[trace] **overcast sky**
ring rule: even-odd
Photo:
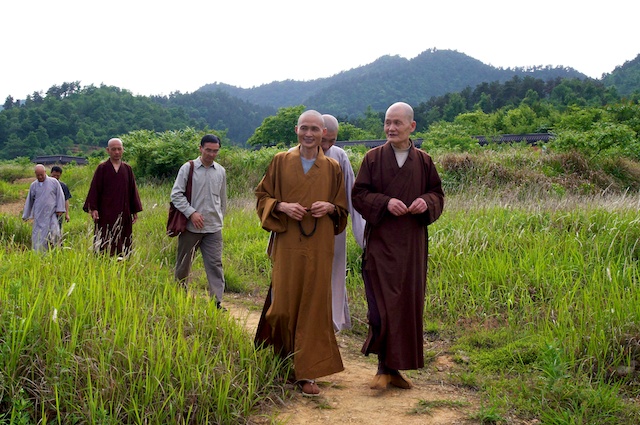
[[[327,77],[374,61],[382,55],[398,55],[409,59],[430,48],[457,50],[490,65],[504,67],[539,65],[568,66],[597,79],[640,54],[639,17],[640,2],[633,0],[611,0],[604,2],[586,2],[582,0],[537,0],[529,2],[508,0],[442,0],[438,2],[423,0],[366,1],[362,0],[325,0],[318,2],[299,0],[185,0],[168,2],[163,0],[113,0],[106,2],[71,0],[8,0],[0,8],[0,26],[2,33],[0,76],[0,104],[8,95],[22,99],[35,91],[45,92],[51,85],[80,80],[81,85],[113,85],[141,95],[166,95],[176,91],[191,93],[206,84],[220,82],[247,88],[285,79],[306,80]]]

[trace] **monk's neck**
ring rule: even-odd
[[[300,148],[300,154],[303,158],[308,160],[315,159],[318,155],[318,147],[309,148],[302,146]]]
[[[393,147],[400,150],[405,150],[409,149],[411,145],[411,141],[410,140],[406,140],[406,141],[396,143],[390,142]]]
[[[110,160],[110,161],[116,172],[118,171],[122,162],[121,160],[116,161]]]

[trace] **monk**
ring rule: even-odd
[[[273,265],[270,290],[267,297],[256,335],[256,345],[271,345],[281,357],[292,357],[294,379],[304,395],[313,396],[321,393],[314,379],[342,371],[343,365],[333,329],[331,310],[331,265],[333,257],[334,237],[346,228],[348,213],[348,206],[342,172],[338,163],[324,155],[320,145],[325,128],[322,116],[317,111],[309,110],[300,115],[295,130],[299,144],[297,149],[276,154],[255,191],[257,199],[257,212],[263,229],[272,232],[268,252]]]
[[[352,201],[356,210],[360,212],[366,221],[365,234],[365,250],[363,258],[362,271],[368,306],[369,333],[361,351],[366,355],[373,353],[378,355],[378,370],[370,385],[371,389],[384,389],[390,385],[406,389],[412,388],[412,382],[398,371],[403,370],[418,369],[424,367],[423,344],[423,314],[425,298],[428,235],[427,226],[437,220],[443,211],[444,196],[439,175],[430,156],[415,147],[409,136],[416,128],[412,107],[401,101],[390,106],[386,112],[384,126],[387,142],[365,154],[352,191]]]
[[[95,171],[83,209],[84,211],[89,213],[95,224],[94,247],[101,252],[107,252],[112,256],[127,256],[130,252],[132,241],[132,228],[137,219],[137,213],[143,210],[132,168],[121,159],[124,151],[122,140],[113,138],[108,141],[107,151],[109,159],[99,164]]]
[[[364,247],[363,238],[365,223],[361,215],[353,209],[351,201],[351,193],[355,177],[352,166],[346,153],[343,149],[335,145],[339,129],[339,124],[336,118],[329,114],[324,114],[323,118],[326,128],[326,132],[321,141],[321,145],[324,155],[335,160],[340,164],[344,179],[352,230],[355,239],[360,248]],[[347,262],[346,240],[347,232],[346,230],[335,236],[333,263],[332,268],[332,316],[335,331],[339,331],[352,328],[346,286]]]
[[[23,220],[33,219],[32,240],[32,250],[43,252],[59,244],[61,234],[58,219],[65,211],[65,200],[63,192],[59,183],[56,179],[47,176],[45,167],[41,164],[37,164],[34,169],[36,180],[31,183],[23,211]]]

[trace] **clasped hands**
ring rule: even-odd
[[[278,202],[275,209],[276,211],[283,212],[294,220],[301,221],[306,214],[309,213],[315,218],[319,218],[334,211],[335,207],[332,203],[324,201],[317,201],[312,204],[310,208],[307,208],[297,203]]]
[[[428,208],[426,202],[423,198],[416,198],[408,208],[401,200],[395,198],[391,198],[387,204],[387,208],[390,213],[396,216],[401,216],[409,213],[412,214],[420,214],[425,212]]]

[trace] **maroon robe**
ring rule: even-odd
[[[131,248],[132,236],[132,215],[142,211],[142,206],[137,188],[134,174],[132,168],[127,164],[122,162],[117,173],[110,159],[97,165],[83,209],[87,212],[93,210],[97,210],[99,214],[99,219],[96,223],[95,230],[95,245],[102,251],[108,250],[111,255],[126,255]]]
[[[352,193],[353,206],[366,219],[365,240],[366,246],[363,259],[363,275],[368,304],[369,334],[362,350],[365,355],[372,353],[377,354],[387,367],[398,370],[417,369],[424,366],[423,343],[423,315],[425,295],[428,246],[427,226],[440,217],[444,203],[444,196],[439,175],[430,156],[411,145],[406,163],[399,169],[391,143],[367,151],[357,176]],[[416,215],[412,214],[396,217],[386,209],[390,198],[400,199],[408,207],[418,196],[426,201],[428,209],[425,213]]]

